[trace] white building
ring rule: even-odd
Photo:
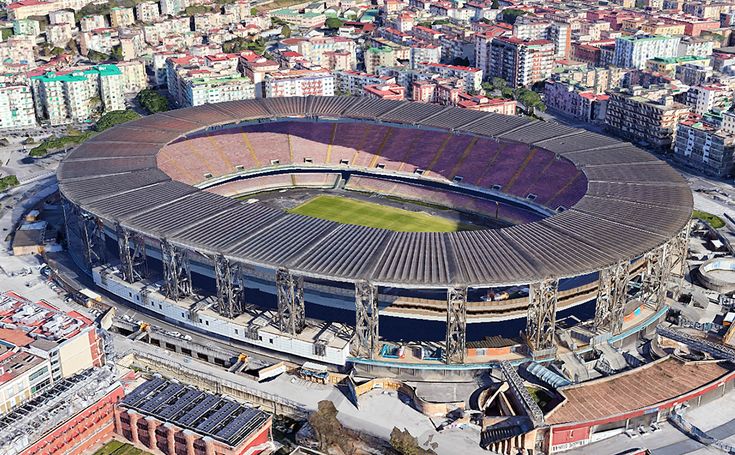
[[[47,38],[47,42],[53,46],[58,47],[65,47],[73,37],[72,25],[68,23],[57,23],[55,24],[49,24],[46,30]]]
[[[90,15],[82,17],[79,21],[81,32],[89,32],[96,29],[105,28],[106,26],[105,16],[101,15]]]
[[[335,79],[334,75],[327,71],[321,70],[285,70],[279,72],[266,75],[265,81],[265,92],[266,98],[275,97],[308,96],[308,95],[321,96],[333,96],[335,91]]]
[[[37,125],[31,88],[27,85],[6,85],[2,84],[0,87],[0,129],[13,129],[34,127]]]
[[[134,12],[133,8],[119,7],[113,7],[110,11],[110,17],[111,27],[117,28],[120,27],[126,27],[130,25],[134,24],[135,20]]]
[[[678,55],[678,49],[681,38],[677,36],[649,35],[632,35],[634,36],[620,37],[616,38],[613,64],[618,67],[644,69],[646,65],[647,60],[658,57],[660,58],[675,57]]]
[[[39,118],[47,121],[52,125],[61,125],[76,122],[83,122],[92,118],[95,114],[125,109],[125,101],[123,95],[122,72],[114,65],[100,65],[90,68],[77,68],[64,73],[49,72],[43,75],[31,77],[36,113]]]
[[[160,14],[159,9],[158,3],[152,1],[148,1],[137,4],[135,8],[135,15],[137,20],[141,22],[151,22],[158,18]]]

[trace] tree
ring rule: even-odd
[[[122,123],[123,123],[140,118],[140,115],[129,109],[127,110],[111,111],[103,115],[97,122],[95,126],[95,131],[100,132]]]
[[[509,8],[502,11],[502,22],[509,23],[507,24],[513,25],[518,17],[528,14],[528,12],[523,10]]]
[[[338,29],[342,26],[344,22],[340,19],[336,17],[330,17],[326,19],[325,23],[325,27],[331,29]]]
[[[246,50],[250,50],[262,56],[265,51],[266,45],[264,38],[259,38],[253,41],[242,37],[237,37],[223,43],[223,51],[226,53],[238,53]]]
[[[117,45],[112,48],[110,56],[113,60],[118,61],[123,61],[122,45]]]
[[[402,455],[435,455],[437,453],[432,450],[423,449],[418,443],[417,439],[411,435],[407,429],[401,430],[396,427],[394,427],[390,435],[390,443],[392,448]]]
[[[291,31],[290,27],[286,24],[283,24],[281,30],[281,36],[285,37],[283,38],[288,38],[290,37],[292,32]]]
[[[110,59],[110,55],[93,50],[89,50],[87,56],[87,58],[91,61],[95,63],[99,63]]]
[[[154,113],[166,111],[170,109],[169,103],[167,98],[155,91],[150,89],[143,89],[137,96],[138,101],[149,113]]]
[[[504,79],[500,77],[493,77],[492,80],[492,85],[496,88],[500,90],[501,90],[506,87],[507,87],[507,81]]]
[[[314,430],[319,441],[320,449],[326,451],[333,446],[339,447],[344,454],[355,453],[350,440],[351,438],[348,431],[337,418],[338,411],[332,402],[327,400],[323,400],[318,403],[317,411],[311,414],[308,419],[309,423]]]

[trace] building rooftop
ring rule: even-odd
[[[154,378],[137,387],[120,402],[123,407],[136,410],[142,414],[154,417],[164,422],[169,422],[177,426],[218,440],[232,447],[236,446],[259,430],[270,418],[269,414],[224,397],[199,390],[189,386],[159,378]]]
[[[45,301],[34,303],[11,292],[0,293],[0,327],[10,328],[22,331],[27,337],[55,342],[61,342],[74,336],[83,329],[91,325],[92,321],[76,312],[65,313]],[[16,336],[16,341],[22,338]],[[23,338],[24,343],[27,338]]]
[[[714,362],[686,362],[669,357],[660,360],[624,373],[560,389],[566,400],[548,413],[545,420],[550,425],[576,422],[588,422],[634,411],[668,401],[686,393],[703,387],[732,372],[724,363]]]

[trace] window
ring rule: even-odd
[[[311,164],[313,163],[313,160],[310,158],[305,157],[304,159],[304,163]]]
[[[424,169],[418,168],[416,170],[415,168],[414,174],[419,175],[423,175],[425,171]]]
[[[454,182],[457,183],[461,183],[463,179],[463,177],[461,176],[455,176],[453,179]]]
[[[349,161],[345,159],[341,159],[343,160],[340,160],[340,164],[343,165],[349,165]]]
[[[380,169],[384,169],[385,168],[385,164],[383,163],[378,163],[376,167],[376,168]]]
[[[529,193],[526,198],[531,201],[535,201],[537,199],[537,195],[533,193]]]
[[[205,179],[209,179],[213,177],[214,176],[210,173],[205,173],[204,176]]]
[[[501,187],[503,186],[495,184],[497,185],[492,185],[491,189],[497,191],[499,191],[503,188]]]
[[[246,168],[242,165],[236,165],[235,167],[236,171],[244,171],[245,169]]]
[[[276,165],[280,164],[280,160],[276,159],[272,160],[270,162],[271,165]]]

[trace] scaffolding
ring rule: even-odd
[[[148,275],[147,261],[145,241],[142,235],[138,233],[125,228],[118,223],[116,227],[119,255],[121,263],[121,272],[124,280],[131,283],[145,279]]]
[[[465,359],[466,347],[466,306],[467,288],[449,288],[447,292],[447,324],[446,331],[446,354],[445,359],[446,363],[463,363]]]
[[[305,305],[303,293],[303,277],[297,277],[291,274],[289,270],[281,267],[276,273],[276,280],[278,311],[279,329],[283,332],[293,335],[301,333],[305,326]]]
[[[245,293],[244,278],[240,264],[230,260],[221,254],[216,256],[214,260],[217,295],[217,301],[216,310],[219,314],[231,319],[236,317],[244,312],[244,301]]]
[[[627,292],[629,281],[629,263],[626,261],[621,261],[608,268],[602,269],[599,273],[598,292],[596,302],[594,325],[594,329],[599,332],[608,332],[612,334],[617,334],[622,330],[627,296]]]
[[[164,238],[161,242],[161,252],[164,276],[164,291],[167,297],[175,301],[185,298],[193,294],[190,265],[187,250],[176,246],[172,244]]]
[[[528,307],[526,332],[527,342],[532,352],[542,352],[554,349],[554,336],[556,321],[556,312],[558,288],[558,280],[552,279],[548,279],[541,282],[533,283],[529,286],[529,303]]]
[[[373,359],[379,338],[378,288],[368,281],[357,281],[355,285],[356,313],[356,323],[355,330],[356,346],[354,346],[354,351],[357,356],[366,355],[371,359]]]

